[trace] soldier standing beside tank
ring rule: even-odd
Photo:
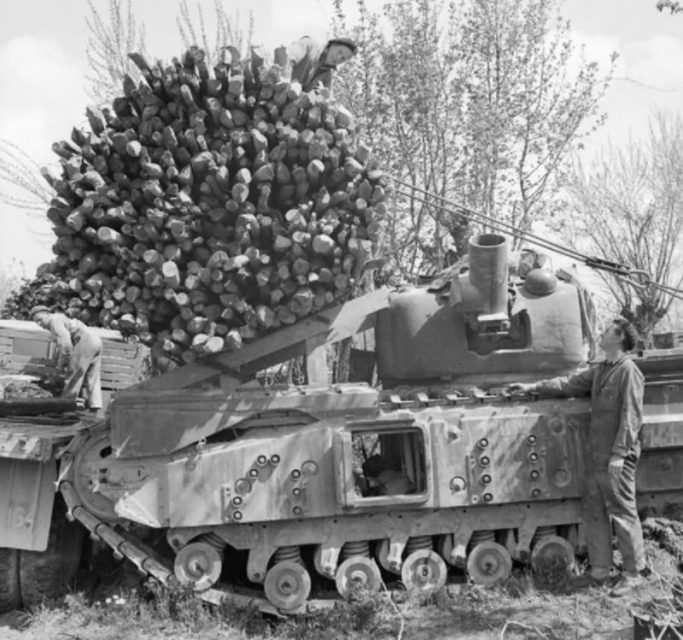
[[[622,556],[624,569],[621,580],[612,591],[612,595],[622,595],[639,583],[647,572],[641,526],[637,511],[635,477],[640,451],[639,433],[641,428],[644,385],[643,375],[635,364],[625,353],[635,347],[638,336],[633,326],[623,318],[615,318],[599,337],[606,360],[578,374],[545,380],[530,384],[519,383],[508,386],[511,391],[534,392],[545,395],[559,394],[569,396],[591,395],[591,413],[586,454],[586,479],[583,507],[591,571],[573,580],[573,588],[608,583],[612,564],[612,522]]]
[[[102,406],[101,379],[100,379],[102,344],[100,337],[87,327],[83,322],[60,313],[53,313],[47,306],[35,306],[30,313],[31,319],[51,333],[57,344],[57,370],[66,374],[63,397],[74,398],[83,397],[89,409],[93,412],[100,410]]]

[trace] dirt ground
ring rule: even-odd
[[[678,611],[683,611],[683,574],[680,569],[683,558],[683,523],[664,519],[649,519],[644,522],[647,553],[653,573],[644,584],[623,597],[611,597],[609,587],[595,587],[576,592],[539,590],[530,575],[519,569],[505,585],[489,590],[470,585],[452,585],[428,598],[411,598],[404,592],[394,592],[393,600],[386,593],[352,604],[342,603],[332,611],[307,618],[279,620],[268,619],[257,612],[209,608],[184,593],[170,593],[142,580],[126,563],[115,563],[106,553],[90,571],[84,571],[74,591],[61,602],[47,604],[34,611],[0,616],[0,640],[127,640],[262,639],[328,640],[345,639],[372,640],[441,640],[461,638],[476,640],[503,639],[570,639],[629,640],[634,638],[633,613],[653,615],[661,622],[680,622]]]

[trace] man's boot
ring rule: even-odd
[[[608,584],[612,581],[609,573],[599,573],[595,575],[591,572],[586,572],[571,579],[569,584],[569,588],[571,591],[575,591],[590,587],[603,586]]]
[[[625,572],[621,575],[619,580],[610,591],[610,596],[615,597],[622,597],[629,594],[636,588],[644,584],[649,576],[651,575],[651,571],[649,567],[648,567],[636,572]]]

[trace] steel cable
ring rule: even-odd
[[[527,231],[520,230],[509,223],[498,220],[490,216],[406,182],[389,174],[385,174],[386,178],[412,191],[412,193],[397,189],[396,193],[424,204],[432,206],[438,206],[447,212],[469,220],[473,219],[477,222],[483,223],[500,232],[506,233],[539,247],[579,261],[594,269],[608,272],[621,279],[637,290],[641,290],[651,287],[679,300],[683,300],[683,290],[667,285],[655,282],[647,271],[632,268],[628,266],[601,258],[590,256]],[[414,192],[424,194],[428,199],[417,196]],[[444,204],[435,203],[432,200],[437,200]],[[633,277],[638,278],[640,282],[636,281]]]

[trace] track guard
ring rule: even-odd
[[[0,458],[0,527],[0,547],[37,551],[44,551],[47,547],[51,518],[54,502],[54,489],[56,478],[56,462],[52,460],[44,462],[6,458]]]

